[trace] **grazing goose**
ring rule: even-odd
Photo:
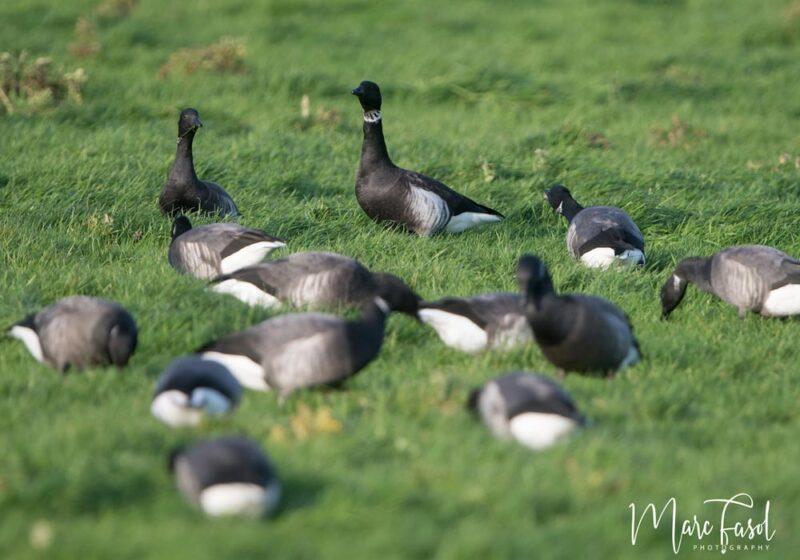
[[[230,195],[219,185],[208,181],[201,181],[197,176],[193,165],[192,144],[196,131],[203,126],[196,109],[187,108],[181,112],[178,124],[177,152],[166,183],[159,197],[159,203],[162,214],[172,215],[199,210],[203,213],[234,217],[240,214]]]
[[[365,307],[360,319],[349,321],[335,316],[315,313],[289,314],[275,317],[243,331],[226,336],[201,348],[198,352],[207,360],[217,361],[227,367],[246,388],[263,391],[278,390],[282,400],[297,389],[321,385],[337,384],[361,370],[378,355],[383,341],[385,320],[390,309],[384,300],[376,298]]]
[[[364,112],[364,137],[356,184],[356,195],[359,205],[370,218],[377,222],[386,222],[401,226],[414,233],[424,236],[445,232],[459,232],[484,223],[498,222],[504,217],[499,212],[475,202],[451,189],[442,183],[424,175],[397,167],[389,157],[384,139],[381,117],[381,93],[376,83],[365,81],[351,92],[358,97]]]
[[[197,443],[186,449],[178,449],[170,454],[170,470],[174,472],[177,487],[187,500],[208,515],[214,517],[231,515],[255,518],[273,513],[281,497],[281,486],[276,471],[260,448],[255,444],[242,438],[224,437]]]
[[[273,250],[285,246],[285,242],[262,231],[233,224],[210,224],[193,228],[188,218],[180,215],[174,221],[172,231],[172,240],[168,253],[169,263],[180,272],[207,280],[260,262]]]
[[[744,317],[748,310],[766,316],[787,316],[800,314],[800,261],[772,247],[757,245],[746,245],[724,249],[709,257],[688,257],[679,262],[671,276],[661,289],[662,315],[665,319],[680,303],[690,282],[694,283],[699,289],[713,294],[738,308],[740,317]]]
[[[546,266],[534,255],[524,255],[518,263],[517,277],[520,288],[526,296],[526,313],[536,340],[546,358],[556,365],[560,373],[573,371],[577,372],[607,374],[621,369],[638,361],[640,357],[639,347],[628,318],[624,312],[608,301],[599,297],[582,295],[560,295],[556,293]]]
[[[585,423],[585,419],[578,411],[571,397],[558,383],[543,375],[520,372],[513,372],[495,378],[470,394],[468,407],[480,415],[491,432],[500,439],[513,439],[530,449],[539,450],[552,446],[575,429]]]
[[[250,305],[274,308],[286,302],[296,306],[315,308],[338,307],[358,307],[377,296],[383,299],[388,303],[391,310],[404,312],[412,316],[416,316],[419,298],[402,280],[392,274],[371,272],[356,260],[339,254],[323,252],[303,252],[291,254],[286,257],[239,270],[216,278],[212,288],[216,292],[229,294]]]
[[[645,261],[644,249],[645,245],[642,233],[627,213],[620,208],[605,206],[596,206],[584,208],[577,203],[567,188],[561,185],[556,185],[544,191],[545,198],[555,212],[564,216],[568,223],[567,244],[570,254],[590,268],[606,268],[616,263],[624,266],[644,265]]]
[[[418,313],[420,320],[433,327],[443,342],[448,346],[470,353],[478,352],[487,348],[508,348],[531,341],[533,334],[524,312],[524,299],[520,294],[504,293],[491,293],[466,298],[450,297],[430,302],[422,302]]]
[[[198,425],[206,414],[217,416],[227,414],[239,404],[242,390],[241,385],[225,367],[216,362],[207,361],[194,356],[190,356],[177,359],[170,363],[158,381],[151,407],[151,414],[166,424],[175,427]]]
[[[81,369],[89,366],[112,364],[120,368],[125,366],[137,347],[137,326],[129,312],[115,302],[84,296],[72,296],[61,300],[21,320],[10,327],[9,334],[21,340],[36,360],[54,367],[64,374],[70,367]]]

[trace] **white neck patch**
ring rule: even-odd
[[[563,200],[556,209],[556,213],[561,214],[563,214]]]
[[[368,123],[378,123],[381,119],[381,112],[378,110],[371,110],[373,111],[368,111],[364,113],[364,121]]]

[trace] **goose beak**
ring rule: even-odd
[[[350,92],[354,95],[359,96],[364,92],[360,86],[355,88]]]

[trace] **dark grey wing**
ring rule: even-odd
[[[217,212],[220,217],[237,217],[240,215],[238,209],[230,195],[218,184],[208,181],[201,181],[208,189],[208,195],[203,204],[203,209],[208,212]]]
[[[556,382],[542,375],[537,375],[520,372],[515,372],[495,379],[506,404],[506,411],[508,418],[527,412],[557,414],[580,422],[584,422],[584,417],[578,410],[571,396]]]
[[[613,247],[617,254],[632,248],[644,251],[645,245],[642,233],[627,213],[617,207],[599,206],[587,208],[579,212],[572,221],[569,227],[567,237],[567,243],[570,253],[575,257],[579,257],[592,249],[600,247]]]
[[[232,224],[214,224],[220,226],[227,226],[224,230],[226,233],[227,243],[221,248],[220,253],[223,259],[250,245],[263,242],[283,244],[284,240],[278,237],[272,236],[261,230],[240,227]],[[221,232],[223,228],[219,228]],[[224,239],[221,235],[221,240]]]
[[[191,497],[204,489],[217,484],[242,482],[265,486],[276,476],[275,471],[261,450],[251,442],[238,438],[228,437],[198,443],[178,455],[175,464],[179,488]]]
[[[211,281],[216,284],[232,279],[242,282],[246,282],[256,287],[260,290],[280,299],[281,287],[282,283],[271,274],[275,267],[274,266],[278,261],[265,263],[249,267],[242,268],[231,273],[218,276]]]
[[[480,213],[493,215],[503,218],[502,214],[495,210],[486,206],[482,205],[463,195],[455,191],[446,185],[434,179],[416,172],[404,170],[398,181],[402,183],[406,189],[419,188],[430,192],[441,198],[447,205],[451,214],[456,215],[466,212]]]
[[[195,228],[175,238],[170,245],[168,259],[171,266],[182,273],[190,274],[202,279],[209,279],[218,275],[221,271],[221,249],[219,241],[212,235],[204,235],[203,231],[204,227]]]
[[[211,342],[206,343],[194,352],[200,354],[207,352],[216,352],[224,354],[245,356],[254,362],[258,364],[262,363],[263,357],[263,342],[260,327],[265,323],[262,323],[248,329],[230,334]]]
[[[234,376],[230,373],[228,369],[216,362],[205,360],[195,356],[188,356],[174,361],[168,365],[165,371],[159,379],[154,394],[156,395],[169,390],[177,390],[189,395],[196,389],[201,387],[213,389],[226,396],[235,404],[239,402],[242,390],[241,386]]]
[[[746,274],[742,270],[740,274],[745,276],[756,275],[762,279],[768,289],[774,289],[789,284],[800,282],[800,261],[772,247],[760,245],[744,245],[722,250],[714,256],[715,261],[733,269],[744,267],[752,271]],[[739,266],[731,266],[732,262]]]

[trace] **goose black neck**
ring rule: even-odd
[[[379,119],[375,122],[370,122],[365,119],[363,127],[364,137],[362,145],[361,164],[363,166],[367,165],[372,166],[386,165],[393,166],[385,142],[382,124],[382,120]]]
[[[676,268],[675,275],[679,277],[695,284],[697,288],[707,292],[712,292],[711,279],[711,267],[712,259],[709,257],[689,257],[682,260]]]
[[[192,147],[195,131],[193,130],[184,135],[179,137],[176,150],[176,156],[168,179],[175,182],[194,181],[198,180],[193,163],[193,156]]]
[[[578,202],[571,198],[568,198],[562,202],[561,209],[561,213],[567,220],[570,224],[574,218],[578,213],[584,209]]]

